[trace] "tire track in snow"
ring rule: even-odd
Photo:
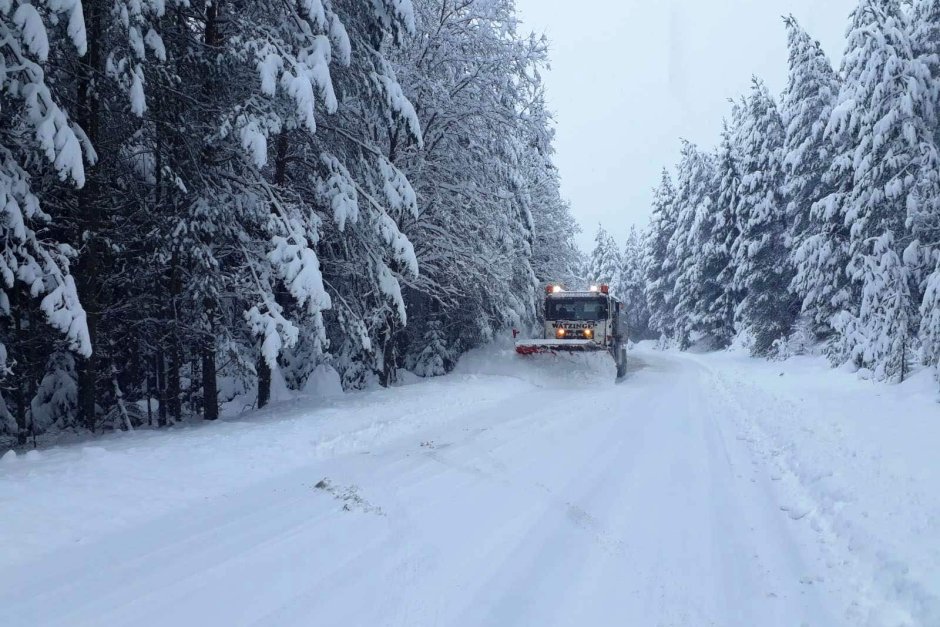
[[[863,546],[874,544],[874,538],[867,538],[847,520],[838,516],[838,501],[826,506],[818,500],[809,486],[831,476],[832,472],[823,472],[808,480],[801,478],[801,473],[789,460],[794,457],[785,450],[794,444],[775,444],[751,414],[755,410],[743,404],[724,376],[698,359],[694,359],[714,381],[713,389],[734,412],[736,423],[742,432],[736,439],[747,444],[753,455],[760,459],[761,470],[775,485],[780,510],[787,519],[801,525],[818,538],[819,553],[815,559],[828,576],[816,575],[805,577],[806,585],[816,585],[830,581],[826,587],[840,594],[847,622],[853,625],[931,626],[933,618],[940,616],[940,599],[906,576],[906,569],[891,563],[886,557],[877,557],[874,563],[867,561],[857,549],[859,541]],[[785,420],[799,410],[795,405],[759,388],[738,382],[739,391],[746,391],[752,405],[765,413],[773,413],[777,420]],[[839,529],[849,529],[849,535],[842,534]]]

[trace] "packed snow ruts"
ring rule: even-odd
[[[506,346],[471,351],[452,374],[403,387],[346,395],[327,403],[306,399],[277,403],[245,419],[204,426],[103,436],[92,446],[63,446],[0,459],[0,500],[7,504],[0,529],[9,546],[0,559],[0,601],[14,625],[189,625],[209,620],[234,625],[304,625],[310,622],[408,625],[545,624],[822,625],[935,625],[940,614],[940,597],[932,583],[940,573],[937,480],[934,384],[926,370],[899,386],[877,386],[828,367],[821,358],[799,357],[785,363],[757,362],[740,353],[683,354],[646,345],[634,349],[635,369],[624,386],[600,375],[563,385],[552,363],[506,359]]]

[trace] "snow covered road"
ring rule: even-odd
[[[564,382],[507,364],[488,369],[484,359],[447,378],[323,403],[295,402],[234,421],[168,433],[142,433],[103,439],[92,446],[63,447],[0,462],[0,535],[11,552],[0,552],[0,624],[9,625],[690,625],[929,625],[936,618],[940,557],[936,494],[921,494],[922,536],[915,541],[921,560],[885,581],[864,552],[842,544],[837,510],[784,471],[773,438],[756,416],[774,408],[759,378],[747,382],[733,364],[708,356],[685,356],[642,350],[634,354],[634,372],[622,385]],[[863,526],[858,528],[885,535],[905,530]],[[898,593],[898,581],[916,589],[916,594]]]

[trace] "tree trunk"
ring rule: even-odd
[[[112,358],[110,369],[111,382],[113,387],[113,391],[118,410],[122,419],[122,426],[125,431],[133,431],[134,427],[128,412],[124,399],[124,394],[120,386],[118,375],[118,370]],[[112,340],[110,348],[112,355],[114,352],[114,344]]]
[[[181,324],[179,318],[179,302],[182,291],[182,285],[179,254],[174,252],[171,259],[168,274],[168,296],[166,300],[167,316],[169,327],[167,336],[169,359],[169,368],[165,375],[165,381],[167,400],[167,410],[173,421],[179,423],[182,419],[182,396],[180,373],[184,360],[182,344]]]
[[[397,382],[398,356],[396,342],[397,325],[394,318],[389,314],[387,317],[387,324],[382,348],[383,352],[383,367],[380,376],[380,384],[384,387],[388,387]]]
[[[284,184],[286,177],[286,172],[288,157],[288,149],[289,147],[287,131],[282,131],[277,138],[275,163],[274,182],[275,186],[280,186]]]
[[[271,383],[272,372],[265,358],[260,355],[256,367],[258,384],[257,399],[257,406],[259,409],[267,405],[270,399]]]
[[[217,0],[207,5],[206,10],[206,24],[204,34],[204,40],[207,45],[214,47],[218,46],[222,43],[221,38],[221,34],[219,30],[219,11],[222,0]]]
[[[18,362],[12,377],[15,387],[14,395],[15,409],[15,419],[17,427],[17,445],[23,445],[27,443],[28,429],[26,403],[27,365],[23,355],[23,347],[25,343],[23,339],[22,316],[19,306],[20,299],[18,288],[10,290],[11,299],[10,308],[13,320],[13,340],[10,347]]]
[[[78,212],[78,247],[81,252],[76,269],[76,282],[81,302],[86,314],[86,322],[93,351],[96,345],[100,312],[98,300],[100,256],[100,245],[97,239],[100,222],[99,208],[96,202],[97,183],[94,171],[90,167],[86,172],[86,181],[77,198]],[[79,65],[79,79],[77,97],[77,121],[93,145],[98,146],[100,118],[100,102],[95,92],[95,78],[103,74],[101,46],[102,17],[105,9],[102,0],[86,0],[83,5],[88,48]],[[96,426],[96,388],[98,376],[98,365],[96,355],[81,360],[78,375],[78,394],[80,415],[86,427],[93,432]]]
[[[216,363],[216,351],[213,343],[210,341],[203,347],[202,354],[202,376],[203,398],[203,416],[205,420],[216,420],[219,416]]]
[[[169,370],[167,378],[167,399],[168,411],[175,423],[181,422],[182,418],[181,385],[180,372],[182,365],[182,357],[178,334],[174,331],[174,335],[171,341]]]
[[[77,373],[79,413],[82,421],[87,429],[94,431],[96,427],[96,395],[95,384],[97,377],[97,371],[94,362],[94,356],[87,359],[82,359]],[[88,320],[90,331],[92,326],[90,316]],[[82,298],[83,305],[86,299]],[[93,340],[95,335],[91,335]]]
[[[146,367],[144,382],[144,390],[146,402],[147,416],[147,426],[152,428],[154,426],[153,422],[152,401],[152,391],[153,389],[152,372],[150,367]]]
[[[28,364],[30,373],[25,384],[26,399],[30,399],[30,406],[28,412],[28,435],[32,440],[33,448],[37,447],[37,434],[35,418],[32,412],[31,401],[36,395],[38,391],[38,386],[45,373],[45,363],[41,357],[37,359],[35,354],[36,346],[31,342],[27,342],[24,347],[23,354],[24,363]],[[27,329],[30,337],[34,337],[37,331],[35,315],[39,313],[31,307],[26,307],[26,316]]]
[[[188,414],[194,414],[201,410],[204,405],[200,405],[204,399],[197,394],[197,390],[196,381],[200,379],[201,366],[205,363],[202,349],[199,354],[192,354],[190,364],[190,368],[189,379],[190,383],[186,391],[186,402],[185,406]]]
[[[155,357],[155,371],[156,389],[158,401],[158,427],[166,427],[168,424],[167,401],[166,368],[166,360],[162,348]]]
[[[263,355],[259,355],[256,368],[257,376],[257,408],[262,408],[269,402],[272,372]],[[276,153],[274,165],[274,176],[273,183],[277,186],[281,186],[285,182],[288,157],[289,140],[286,132],[281,132],[278,136],[276,146]],[[283,306],[284,302],[278,303]]]

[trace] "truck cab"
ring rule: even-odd
[[[544,314],[545,338],[560,340],[590,340],[603,346],[608,346],[614,335],[615,319],[618,303],[608,295],[600,292],[571,292],[559,291],[546,294]]]

